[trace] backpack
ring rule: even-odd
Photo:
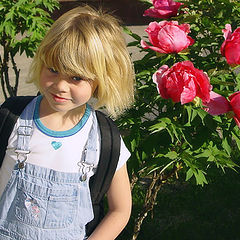
[[[100,222],[104,216],[104,206],[103,202],[105,194],[108,190],[110,186],[113,176],[116,170],[117,165],[120,153],[120,134],[118,129],[112,120],[103,113],[97,110],[96,113],[101,135],[101,146],[99,164],[96,173],[90,179],[90,188],[92,203],[93,204],[94,218],[91,222],[87,224],[86,229],[87,236],[89,236]],[[21,96],[17,97],[13,97],[6,100],[0,107],[0,167],[1,167],[5,154],[6,149],[8,144],[8,140],[12,132],[14,126],[18,118],[24,109],[27,105],[36,96]]]

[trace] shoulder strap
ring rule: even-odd
[[[10,137],[11,133],[16,122],[21,113],[29,102],[35,97],[33,96],[22,96],[20,97],[13,97],[8,99],[1,105],[0,112],[0,145],[1,143],[0,152],[0,167],[1,167],[7,146],[9,137]]]
[[[101,147],[99,163],[96,174],[92,178],[90,181],[91,195],[93,204],[99,203],[103,198],[105,194],[109,188],[118,163],[120,152],[120,135],[119,131],[117,127],[112,120],[103,113],[99,111],[96,111],[96,115],[98,120],[100,130],[101,138]]]
[[[105,193],[108,191],[118,163],[120,152],[120,134],[116,126],[113,121],[100,111],[96,111],[96,115],[98,120],[101,136],[101,146],[100,157],[98,166],[96,174],[90,178],[90,187],[92,203],[93,203],[94,219],[86,225],[86,230],[87,236],[89,236],[100,222],[104,216],[104,206],[103,201]]]

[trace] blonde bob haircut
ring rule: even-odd
[[[29,82],[34,82],[39,89],[39,80],[41,71],[44,66],[53,68],[60,73],[72,76],[79,76],[84,79],[97,82],[97,88],[93,96],[97,98],[95,108],[105,107],[109,114],[114,117],[118,116],[126,109],[130,107],[134,99],[134,73],[133,68],[119,21],[114,17],[101,11],[97,11],[88,6],[74,8],[62,15],[52,26],[41,43],[30,67]]]

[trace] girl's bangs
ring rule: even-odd
[[[79,76],[85,79],[89,79],[94,80],[95,78],[93,65],[91,59],[92,55],[88,48],[79,42],[76,45],[76,41],[69,37],[66,37],[61,40],[56,41],[44,46],[40,55],[41,59],[45,66],[53,68],[57,71],[63,74],[70,76]]]

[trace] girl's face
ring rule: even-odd
[[[83,79],[77,76],[69,76],[63,75],[59,73],[52,68],[47,68],[49,67],[44,66],[42,70],[40,75],[40,79],[39,83],[41,91],[44,97],[44,100],[47,100],[47,107],[49,107],[51,111],[67,113],[68,112],[82,106],[87,103],[92,96],[97,86],[96,82],[94,81],[83,80]]]

